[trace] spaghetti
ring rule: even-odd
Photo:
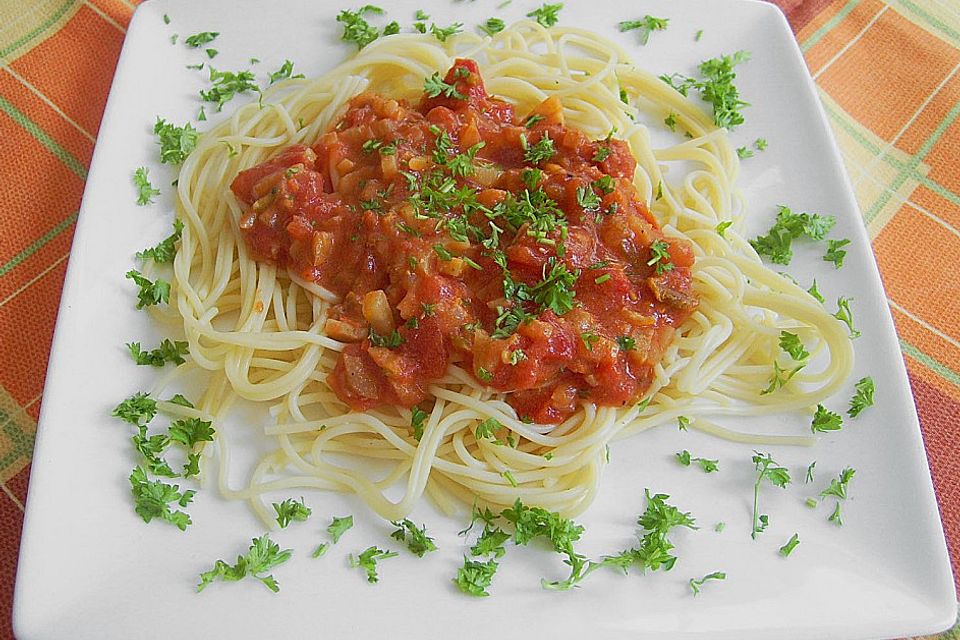
[[[724,130],[670,86],[636,67],[619,47],[589,32],[567,28],[546,29],[525,20],[488,39],[464,34],[443,44],[425,35],[395,35],[379,40],[319,79],[281,82],[266,91],[261,104],[248,104],[206,134],[182,168],[178,184],[178,210],[185,227],[174,265],[174,309],[190,343],[191,360],[177,369],[176,377],[201,369],[210,377],[197,412],[220,422],[236,399],[269,404],[272,421],[263,429],[278,445],[255,469],[248,487],[235,491],[226,482],[232,449],[223,429],[218,429],[219,485],[227,497],[248,499],[265,521],[271,521],[261,494],[300,486],[354,492],[384,519],[403,519],[425,493],[448,513],[474,501],[501,508],[517,499],[571,516],[585,510],[598,488],[607,445],[612,441],[690,415],[693,428],[748,441],[757,436],[732,433],[705,418],[779,413],[809,408],[836,392],[852,370],[853,352],[844,326],[803,289],[763,266],[748,242],[738,234],[743,206],[735,186],[739,162]],[[295,273],[253,259],[239,229],[246,207],[228,189],[235,176],[295,144],[313,145],[345,111],[351,98],[365,90],[407,101],[419,96],[425,78],[450,68],[457,57],[476,59],[489,91],[524,115],[552,96],[561,100],[564,122],[599,140],[615,129],[639,162],[632,186],[662,225],[665,236],[689,241],[696,259],[690,272],[699,302],[653,369],[645,401],[626,408],[584,404],[557,424],[524,423],[505,397],[454,364],[427,388],[434,405],[421,419],[422,435],[417,441],[411,425],[418,418],[402,406],[381,406],[353,412],[325,382],[346,345],[324,332],[336,295]],[[798,334],[811,353],[811,363],[772,393],[761,395],[777,358],[781,330]],[[661,120],[670,113],[690,138],[666,148],[653,148],[648,129],[635,120],[643,113]],[[505,427],[495,438],[477,437],[476,425],[492,418]],[[682,181],[670,183],[662,173],[668,163],[683,169]],[[774,436],[781,443],[809,443],[804,436]],[[392,502],[386,492],[397,484],[403,487],[402,498]],[[721,235],[716,225],[728,219],[734,224]],[[620,90],[633,97],[630,104],[621,103]],[[164,408],[183,413],[192,411],[173,404]]]

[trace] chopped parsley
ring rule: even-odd
[[[411,414],[411,427],[414,439],[419,442],[422,437],[426,421],[430,414],[416,406],[413,406]]]
[[[847,467],[842,470],[837,479],[832,479],[829,486],[819,494],[821,499],[829,497],[834,497],[840,500],[845,500],[847,497],[847,488],[850,481],[854,476],[856,472],[853,468]]]
[[[184,225],[180,219],[174,219],[173,224],[174,230],[172,234],[153,247],[141,251],[136,254],[137,259],[141,260],[152,259],[156,264],[172,262],[176,254],[176,248],[175,243],[180,239]]]
[[[504,428],[504,425],[495,418],[490,417],[484,420],[478,424],[475,430],[475,435],[478,440],[485,439],[490,439],[495,437],[496,432]]]
[[[272,575],[260,575],[287,561],[292,555],[292,550],[287,549],[281,550],[279,545],[269,539],[269,534],[264,534],[258,538],[254,538],[248,552],[244,555],[238,557],[235,565],[230,565],[222,560],[217,560],[214,566],[211,570],[201,573],[197,591],[201,591],[217,579],[224,581],[238,581],[248,576],[257,579],[269,589],[275,593],[279,591],[279,585]]]
[[[384,14],[383,9],[373,5],[367,4],[354,11],[342,10],[335,19],[343,25],[343,33],[340,39],[346,42],[351,42],[357,45],[358,49],[362,49],[380,36],[379,29],[369,24],[363,16],[367,14]]]
[[[168,339],[163,339],[158,347],[149,351],[142,351],[141,346],[139,342],[131,342],[126,345],[137,365],[144,365],[158,367],[164,366],[168,361],[179,365],[185,362],[183,356],[188,354],[188,342],[184,341],[172,341]]]
[[[850,333],[850,338],[855,339],[861,336],[861,332],[855,328],[854,324],[853,315],[850,306],[851,298],[841,297],[837,300],[838,311],[833,316],[846,324]]]
[[[811,429],[814,433],[819,432],[836,431],[841,429],[843,422],[842,418],[839,414],[827,410],[822,404],[818,404],[811,425]]]
[[[351,567],[364,569],[367,575],[367,581],[372,584],[379,581],[377,569],[377,561],[398,556],[397,552],[381,550],[375,546],[370,546],[355,558],[352,553],[348,556]]]
[[[775,360],[773,364],[774,370],[769,386],[760,392],[761,395],[767,395],[783,387],[801,370],[805,367],[805,363],[802,363],[796,367],[788,370],[781,368],[780,363]]]
[[[672,131],[676,131],[676,114],[671,111],[668,116],[664,120],[664,124]]]
[[[837,240],[831,239],[826,242],[828,242],[828,246],[826,254],[822,257],[824,261],[835,263],[834,264],[837,269],[842,268],[847,251],[842,248],[851,243],[850,239],[843,239]]]
[[[828,521],[834,522],[837,526],[842,526],[841,501],[846,500],[848,484],[855,474],[854,468],[846,467],[839,475],[837,479],[832,479],[829,487],[820,493],[820,499],[822,500],[828,497],[833,497],[837,499],[834,509],[830,516],[828,517]]]
[[[768,516],[759,512],[759,496],[761,483],[766,479],[776,487],[785,488],[791,481],[789,471],[774,461],[769,453],[763,453],[756,451],[752,459],[758,474],[754,486],[753,519],[753,524],[751,536],[755,539],[757,534],[765,530],[768,524]]]
[[[822,304],[826,301],[820,292],[819,292],[816,280],[814,278],[812,285],[807,291],[813,298],[817,300]]]
[[[201,32],[188,37],[184,41],[187,46],[193,48],[198,48],[213,41],[214,39],[220,35],[219,32]]]
[[[408,519],[404,519],[401,521],[395,521],[391,523],[398,528],[390,536],[400,542],[405,542],[409,550],[416,555],[421,558],[427,553],[437,549],[433,539],[426,535],[426,531],[425,526],[417,527],[413,522]]]
[[[750,104],[740,99],[737,87],[733,83],[736,78],[734,67],[750,59],[750,53],[746,51],[739,51],[731,55],[725,55],[704,61],[699,65],[700,79],[684,76],[682,74],[664,75],[659,78],[687,97],[690,88],[700,91],[701,99],[712,104],[715,125],[731,130],[745,121],[740,109]]]
[[[435,72],[431,77],[425,79],[424,86],[424,92],[428,97],[433,98],[442,95],[449,98],[460,99],[466,99],[466,96],[458,91],[455,83],[447,84],[441,77],[439,72]]]
[[[285,60],[284,62],[277,71],[269,73],[270,83],[271,85],[280,80],[289,79],[304,78],[305,76],[301,74],[292,75],[294,64],[291,60]]]
[[[792,552],[800,543],[799,537],[797,533],[794,533],[786,544],[779,548],[779,554],[784,557],[788,557]]]
[[[217,103],[217,112],[238,93],[242,93],[251,90],[259,92],[259,88],[254,81],[255,77],[252,71],[245,71],[234,72],[226,71],[220,71],[208,65],[209,73],[209,79],[213,86],[208,90],[199,92],[200,97],[203,101]]]
[[[486,590],[492,583],[493,578],[498,568],[498,563],[493,559],[482,562],[464,557],[464,565],[458,569],[457,576],[453,580],[460,590],[466,594],[481,597],[490,596]]]
[[[277,514],[276,521],[281,528],[285,528],[293,521],[306,521],[312,513],[311,509],[305,505],[303,497],[299,502],[292,499],[287,499],[279,503],[271,503]]]
[[[726,238],[725,234],[728,228],[733,225],[733,220],[726,220],[721,222],[716,225],[715,230],[720,236]]]
[[[585,211],[594,211],[600,208],[601,203],[600,198],[596,193],[591,186],[581,186],[576,189],[577,202]]]
[[[695,579],[691,578],[689,581],[689,585],[694,595],[698,595],[704,583],[710,580],[725,580],[726,576],[725,572],[718,571],[706,575],[699,579]]]
[[[647,263],[648,266],[655,266],[656,274],[659,275],[663,273],[674,269],[674,264],[670,261],[669,244],[662,240],[656,240],[650,246],[651,258]]]
[[[380,335],[372,328],[370,328],[369,335],[369,339],[372,346],[377,347],[382,347],[390,349],[397,348],[405,342],[398,330],[394,329],[390,334],[384,335]]]
[[[646,45],[652,32],[666,29],[669,21],[669,18],[659,18],[649,15],[645,15],[642,19],[638,20],[622,21],[618,24],[619,30],[623,32],[634,30],[638,30],[640,45]]]
[[[160,162],[176,165],[181,164],[196,146],[200,134],[188,123],[180,128],[158,117],[154,127],[154,132],[158,137],[161,148],[160,153]]]
[[[149,182],[148,175],[149,170],[145,167],[138,167],[133,174],[133,181],[138,190],[137,204],[141,206],[153,203],[153,197],[159,195],[160,191]]]
[[[488,35],[492,36],[504,30],[505,26],[505,22],[499,18],[494,17],[487,20],[479,26],[479,29]]]
[[[771,262],[785,265],[789,264],[792,258],[792,241],[803,236],[816,241],[823,240],[836,221],[834,217],[815,214],[802,213],[796,214],[788,207],[779,204],[776,221],[767,234],[749,241],[758,254],[768,257]]]
[[[457,33],[461,32],[463,25],[462,23],[455,23],[447,27],[441,28],[434,24],[431,24],[430,31],[440,42],[446,42],[447,39]]]
[[[169,303],[170,284],[164,280],[158,279],[154,282],[145,277],[138,270],[130,270],[125,275],[126,278],[134,281],[139,287],[137,309],[141,309],[147,306],[152,306],[161,303]]]
[[[736,153],[739,158],[744,159],[748,158],[753,157],[754,153],[752,150],[745,146],[740,147],[736,148]]]
[[[330,525],[326,529],[331,538],[333,543],[336,544],[344,533],[354,526],[352,514],[344,517],[334,517],[332,520]]]
[[[188,514],[179,510],[174,510],[174,505],[185,507],[192,501],[195,494],[194,490],[188,490],[181,493],[178,485],[172,485],[159,481],[150,481],[142,467],[137,466],[132,472],[129,478],[131,489],[135,502],[135,511],[146,523],[154,519],[164,520],[173,524],[183,532],[192,522]]]
[[[552,4],[544,3],[541,7],[526,14],[527,17],[535,18],[538,23],[544,27],[548,28],[554,26],[558,21],[558,13],[564,7],[563,3],[558,3]]]
[[[855,385],[856,392],[850,401],[850,406],[847,413],[850,417],[856,417],[867,407],[873,406],[874,402],[875,385],[872,377],[863,377]]]
[[[714,460],[698,457],[692,457],[689,451],[685,449],[675,454],[678,463],[684,466],[689,466],[694,462],[698,463],[702,470],[706,473],[710,473],[718,471],[718,460]]]
[[[156,414],[157,410],[156,401],[150,397],[148,393],[138,392],[120,403],[113,411],[111,415],[131,424],[137,426],[145,425],[151,421]]]
[[[190,449],[200,442],[213,442],[214,432],[211,422],[202,420],[198,418],[185,418],[175,421],[170,424],[168,437],[171,442],[176,442]]]
[[[623,351],[632,351],[636,349],[636,341],[633,337],[627,336],[619,336],[615,339],[619,349]]]
[[[794,361],[803,361],[811,355],[805,348],[798,335],[785,331],[781,331],[779,341],[779,345],[783,351],[787,353]]]
[[[535,145],[530,145],[527,140],[525,135],[521,134],[520,140],[524,153],[524,160],[535,165],[543,161],[551,158],[555,153],[554,141],[550,138],[548,133],[544,133],[543,137]]]

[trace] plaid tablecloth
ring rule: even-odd
[[[960,577],[960,418],[960,276],[950,275],[960,259],[960,6],[953,0],[776,0],[789,17],[838,139],[878,259],[912,383],[956,575]],[[10,608],[34,436],[54,324],[78,209],[107,94],[128,23],[137,3],[126,0],[0,0],[0,196],[3,230],[0,234],[0,638],[12,637]],[[960,639],[960,625],[940,638]]]

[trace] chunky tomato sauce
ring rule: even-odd
[[[357,411],[391,403],[410,407],[429,398],[428,387],[456,362],[483,384],[505,393],[521,419],[554,424],[574,412],[581,401],[616,407],[640,400],[652,382],[653,371],[678,327],[698,305],[689,272],[694,258],[688,242],[665,237],[630,182],[637,164],[625,142],[611,138],[595,141],[564,123],[560,101],[549,98],[525,118],[518,118],[510,104],[488,95],[473,60],[458,60],[445,76],[429,79],[417,105],[366,92],[354,98],[339,122],[312,147],[292,146],[266,162],[239,173],[231,190],[248,207],[239,225],[254,258],[288,268],[342,296],[326,324],[327,335],[347,343],[327,381],[339,398]]]

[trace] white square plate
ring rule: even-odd
[[[149,385],[155,373],[132,365],[123,343],[134,340],[156,345],[160,330],[132,305],[132,286],[123,279],[135,252],[167,235],[173,207],[172,172],[159,164],[151,129],[157,114],[173,122],[195,121],[206,74],[184,68],[207,57],[180,44],[185,35],[218,30],[216,68],[241,70],[255,56],[258,80],[290,58],[298,71],[317,76],[341,61],[354,48],[339,41],[338,11],[351,3],[235,0],[157,0],[141,5],[131,23],[101,128],[75,236],[49,368],[32,472],[13,619],[20,640],[179,637],[281,638],[322,637],[466,638],[591,637],[616,638],[882,638],[933,632],[951,625],[957,609],[953,581],[910,389],[867,236],[813,85],[787,23],[776,7],[753,1],[651,0],[628,10],[616,2],[567,2],[560,23],[588,28],[628,46],[638,65],[656,73],[693,73],[699,61],[745,48],[754,58],[737,69],[748,121],[731,135],[737,147],[766,137],[769,149],[744,162],[740,181],[750,207],[750,237],[770,227],[777,203],[837,216],[835,236],[852,238],[845,267],[837,271],[812,251],[800,251],[789,271],[805,284],[816,276],[830,305],[839,295],[852,296],[860,330],[855,371],[844,396],[831,400],[833,410],[845,409],[855,379],[871,374],[877,383],[877,405],[811,449],[773,447],[773,457],[790,468],[796,481],[785,492],[768,486],[761,497],[772,524],[756,541],[751,539],[752,479],[751,448],[666,426],[614,445],[598,499],[581,519],[587,531],[577,550],[593,557],[632,545],[645,487],[672,495],[670,502],[695,515],[701,529],[673,534],[679,560],[673,571],[623,576],[610,571],[594,573],[581,589],[565,593],[543,591],[538,580],[564,578],[567,570],[557,555],[510,547],[488,599],[471,599],[450,584],[469,544],[455,533],[463,525],[422,505],[412,517],[426,524],[441,550],[421,560],[406,552],[381,564],[381,582],[372,587],[345,559],[372,544],[396,548],[384,524],[352,498],[324,493],[306,494],[315,516],[273,535],[295,558],[273,571],[282,588],[275,596],[254,581],[214,585],[197,595],[197,576],[218,558],[233,560],[264,529],[245,505],[222,500],[213,488],[202,490],[190,511],[195,524],[183,533],[162,523],[145,524],[133,513],[127,476],[136,462],[126,426],[108,416],[116,402]],[[494,2],[402,1],[380,3],[408,30],[418,7],[440,25],[463,21],[469,29],[494,14],[511,22],[540,4],[522,0],[497,10]],[[842,529],[827,521],[828,506],[812,511],[803,505],[846,466],[856,467]],[[309,557],[331,516],[353,513],[358,525],[319,561]],[[646,13],[670,18],[669,27],[640,47],[635,33],[618,34],[616,23]],[[143,164],[164,193],[154,207],[136,207],[130,175]],[[708,475],[676,465],[673,454],[683,448],[720,461],[721,473]],[[769,420],[769,431],[801,433],[810,417],[786,416]],[[728,574],[693,598],[686,581],[717,570]],[[230,425],[231,438],[259,449],[257,427]],[[795,531],[803,541],[787,560],[776,552]],[[817,483],[803,486],[803,469],[816,458]]]

